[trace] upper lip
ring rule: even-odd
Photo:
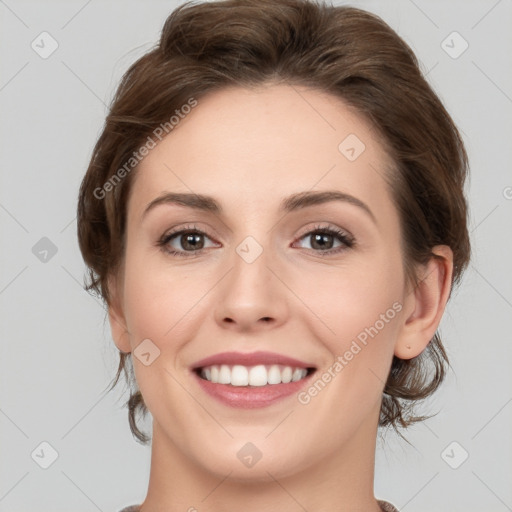
[[[264,351],[251,352],[253,353],[229,352],[224,352],[213,355],[196,362],[191,366],[195,370],[214,365],[241,365],[245,366],[268,365],[276,364],[298,368],[315,368],[315,366],[300,360],[287,356],[275,353]]]

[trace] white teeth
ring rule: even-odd
[[[300,380],[302,377],[302,373],[301,369],[297,368],[296,368],[293,373],[292,380],[294,382]]]
[[[253,366],[249,371],[249,384],[252,386],[264,386],[268,383],[267,378],[267,371],[264,365]]]
[[[211,372],[211,382],[216,383],[218,383],[219,374],[219,370],[217,366],[213,366],[209,368]],[[207,368],[205,370],[204,368],[202,373],[204,378],[208,379],[208,377],[205,371]]]
[[[273,385],[283,383],[295,382],[304,378],[307,374],[307,370],[303,368],[294,368],[289,366],[275,365],[266,366],[264,365],[257,365],[252,367],[248,367],[241,365],[234,365],[232,366],[223,364],[206,367],[201,369],[201,376],[205,379],[213,383],[228,384],[239,387]]]
[[[269,369],[267,379],[268,377],[268,383],[271,384],[277,384],[281,383],[281,372],[278,365],[272,365]]]
[[[218,378],[218,383],[223,384],[230,384],[231,380],[231,373],[229,367],[226,365],[221,365]]]
[[[231,372],[231,377],[229,383],[235,386],[247,386],[249,383],[249,373],[247,368],[243,366],[239,365],[234,365]]]
[[[291,367],[287,366],[282,370],[281,377],[283,383],[287,383],[291,382],[292,378],[293,369]]]

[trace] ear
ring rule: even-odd
[[[402,359],[410,359],[421,354],[435,334],[440,322],[450,294],[453,269],[453,253],[449,246],[443,245],[433,247],[432,252],[435,254],[423,268],[423,272],[419,276],[419,282],[407,296],[405,300],[406,319],[396,342],[394,355]]]
[[[127,353],[131,352],[130,340],[123,309],[120,290],[118,284],[118,278],[112,275],[110,275],[108,279],[108,284],[110,300],[110,303],[108,307],[108,313],[110,326],[113,340],[118,349],[122,352]]]

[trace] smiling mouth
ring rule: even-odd
[[[221,364],[223,365],[213,365],[197,368],[194,370],[199,377],[214,384],[221,384],[230,385],[234,387],[260,387],[269,385],[271,386],[296,382],[304,379],[316,371],[315,367],[305,368],[277,364],[267,365],[262,364],[251,366]]]

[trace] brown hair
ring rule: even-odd
[[[80,189],[77,216],[79,245],[84,259],[89,268],[87,290],[97,292],[109,306],[108,276],[116,274],[123,257],[127,200],[136,167],[130,172],[126,165],[156,128],[167,122],[171,114],[191,100],[227,86],[251,87],[268,83],[285,83],[305,86],[333,94],[365,117],[382,136],[395,165],[387,177],[400,215],[406,276],[417,284],[413,269],[414,263],[425,263],[433,256],[431,249],[438,244],[447,244],[454,252],[453,284],[457,283],[469,261],[470,247],[467,225],[467,209],[463,190],[467,172],[467,156],[457,128],[422,74],[412,50],[386,23],[373,14],[350,7],[335,7],[306,0],[226,0],[220,2],[186,3],[175,9],[165,22],[159,44],[133,64],[125,74],[115,96]],[[425,351],[416,358],[405,360],[394,357],[384,392],[379,425],[405,426],[425,418],[412,415],[411,406],[436,390],[444,377],[448,359],[437,332]],[[119,366],[112,387],[116,385],[123,370],[131,389],[128,404],[130,427],[135,437],[144,443],[150,439],[136,427],[136,412],[148,413],[134,378],[131,355],[120,352]],[[112,182],[117,170],[118,182]]]

